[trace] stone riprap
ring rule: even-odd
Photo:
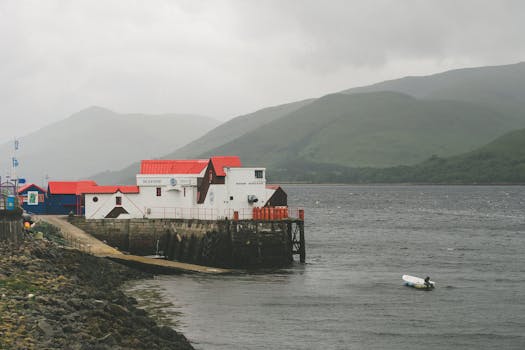
[[[169,327],[158,325],[144,310],[137,308],[135,299],[125,295],[119,288],[125,281],[150,276],[113,262],[71,249],[66,249],[46,240],[35,240],[27,236],[17,245],[0,241],[0,349],[194,349],[185,337]]]

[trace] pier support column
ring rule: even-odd
[[[304,229],[304,222],[302,221],[297,225],[299,226],[300,240],[300,250],[299,248],[300,261],[301,263],[305,263],[306,257],[305,236]]]

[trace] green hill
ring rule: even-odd
[[[525,63],[504,66],[461,69],[424,77],[408,77],[359,88],[254,113],[244,118],[234,119],[164,158],[204,157],[229,154],[239,155],[246,165],[262,165],[268,167],[270,176],[275,180],[302,180],[326,182],[340,181],[348,178],[348,169],[359,169],[358,174],[378,174],[365,169],[417,164],[434,155],[440,159],[471,151],[493,140],[507,132],[525,127],[525,67]],[[106,174],[112,182],[133,182],[138,167],[137,163],[121,172]],[[241,124],[247,127],[237,129]]]
[[[403,93],[421,99],[456,100],[474,103],[484,107],[490,108],[515,119],[516,124],[520,127],[525,113],[525,68],[525,61],[515,64],[495,66],[468,68],[452,70],[428,76],[407,77],[378,83],[373,85],[346,90],[343,92],[349,94],[366,92],[387,91],[393,91]]]
[[[434,156],[418,164],[410,166],[399,166],[384,168],[373,168],[369,167],[355,168],[326,164],[315,163],[298,160],[291,162],[288,166],[270,174],[275,179],[292,181],[320,183],[324,182],[341,183],[419,183],[442,184],[508,184],[525,183],[525,128],[507,133],[488,144],[470,152],[463,154],[446,158]]]
[[[390,178],[399,182],[442,183],[525,183],[525,128],[508,133],[483,147],[463,155],[446,158],[434,157],[418,165],[404,169],[400,167],[391,169],[381,175],[381,171],[377,173],[386,179]]]
[[[301,160],[305,162],[357,167],[382,167],[403,164],[414,164],[424,160],[432,154],[447,156],[471,150],[500,135],[511,127],[513,120],[492,110],[465,102],[455,101],[419,100],[404,94],[389,92],[376,92],[349,95],[343,94],[329,95],[319,99],[284,117],[273,121],[224,145],[205,152],[201,156],[232,154],[238,154],[248,165],[263,164],[275,170],[287,165],[291,161]]]

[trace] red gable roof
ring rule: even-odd
[[[86,187],[81,189],[82,193],[97,194],[109,194],[116,193],[118,190],[122,193],[139,193],[139,187],[137,186],[122,186],[116,185],[118,186],[92,186]]]
[[[242,166],[240,158],[237,156],[216,156],[211,158],[210,160],[215,170],[217,176],[225,176],[224,168],[227,167],[240,167]]]
[[[50,194],[82,194],[79,192],[79,188],[89,186],[97,186],[96,182],[91,180],[86,180],[82,181],[50,181],[48,184]]]
[[[200,174],[207,165],[209,161],[207,160],[200,159],[196,160],[142,160],[141,165],[140,174]]]
[[[31,187],[35,187],[38,190],[45,193],[46,192],[47,192],[46,190],[40,187],[35,184],[27,184],[18,189],[18,192],[19,194],[24,192],[31,188]]]

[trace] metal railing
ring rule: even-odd
[[[224,215],[221,217],[218,209],[208,208],[194,208],[172,207],[154,207],[146,209],[145,213],[148,218],[160,218],[187,219],[210,220],[225,219]]]
[[[232,209],[234,208],[221,210],[213,208],[197,208],[169,207],[152,207],[145,210],[146,218],[157,219],[185,219],[208,220],[220,220],[224,219],[235,220],[268,220],[299,219],[304,221],[304,210],[301,208],[292,208],[284,207],[249,208]]]

